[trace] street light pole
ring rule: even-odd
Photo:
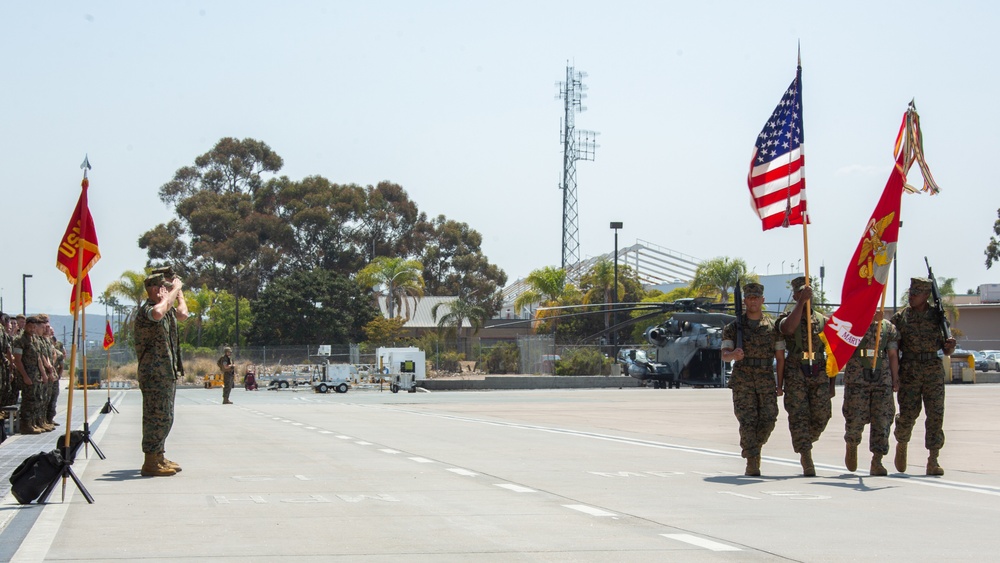
[[[26,279],[33,277],[31,274],[22,274],[22,314],[26,316]]]
[[[614,230],[614,285],[612,289],[612,326],[617,326],[617,314],[616,307],[617,303],[618,267],[618,230],[624,227],[622,222],[610,222],[610,228]],[[618,344],[617,339],[617,329],[612,331],[613,361],[617,359]]]

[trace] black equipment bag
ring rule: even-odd
[[[60,452],[55,451],[43,452],[29,456],[15,469],[10,478],[11,492],[20,504],[29,504],[40,496],[44,491],[60,474],[64,464]]]
[[[80,430],[74,430],[70,432],[70,442],[69,451],[65,458],[71,462],[75,461],[76,454],[84,440],[84,431]],[[65,443],[65,434],[61,434],[56,440],[55,445],[57,451],[61,453]]]

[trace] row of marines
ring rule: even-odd
[[[60,378],[64,369],[65,351],[62,343],[57,340],[46,314],[30,316],[18,315],[13,318],[0,312],[0,395],[0,406],[7,407],[16,404],[20,395],[20,405],[18,411],[18,432],[25,434],[37,434],[54,430],[59,424],[55,420]],[[12,415],[5,409],[5,416]]]
[[[775,319],[763,312],[763,285],[749,282],[743,288],[744,314],[723,329],[722,359],[735,362],[730,382],[747,476],[760,476],[761,450],[773,430],[778,416],[777,397],[783,396],[794,451],[799,454],[804,476],[816,476],[811,451],[831,417],[831,399],[835,394],[835,379],[826,376],[824,346],[820,337],[827,317],[805,307],[812,302],[812,291],[801,276],[791,281],[795,306]],[[889,453],[889,432],[895,416],[895,466],[898,472],[906,472],[908,443],[922,404],[926,408],[925,445],[929,452],[926,475],[944,475],[938,456],[944,444],[944,366],[937,352],[950,355],[957,345],[953,338],[945,339],[940,327],[940,313],[928,304],[932,282],[925,278],[911,278],[907,305],[886,322],[878,312],[844,369],[845,466],[852,472],[857,469],[857,452],[865,425],[870,424],[869,448],[872,454],[870,474],[876,476],[888,475],[881,459]],[[812,358],[808,350],[807,316],[811,316]],[[742,347],[736,347],[737,322],[742,324]]]

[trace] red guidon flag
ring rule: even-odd
[[[762,222],[762,227],[765,231],[773,228],[808,223],[804,173],[804,137],[802,112],[801,63],[794,79],[760,133],[756,141],[748,177],[748,183],[751,199],[751,206]]]
[[[110,323],[110,321],[106,321],[106,328],[103,343],[103,347],[106,351],[115,344],[115,341],[112,329]]]
[[[905,178],[903,167],[905,159],[904,154],[900,152],[882,195],[865,227],[861,240],[848,266],[842,289],[841,306],[832,314],[821,335],[827,350],[827,375],[833,377],[845,366],[872,322],[887,280],[897,244],[900,219],[900,206]]]
[[[70,298],[70,313],[73,313],[92,304],[92,289],[89,275],[85,275],[82,279],[80,286],[80,298],[81,304],[77,304],[76,286],[74,283]]]
[[[57,267],[64,272],[69,282],[75,284],[79,278],[84,278],[92,267],[101,258],[96,232],[88,206],[88,200],[87,193],[89,182],[85,174],[82,184],[82,190],[75,210],[58,248],[57,257]],[[81,269],[78,252],[82,252],[83,257]]]

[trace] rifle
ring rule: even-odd
[[[944,336],[945,340],[952,338],[949,321],[947,319],[936,279],[934,276],[926,256],[925,257],[925,262],[930,280],[932,285],[932,297],[935,302],[935,309],[938,313],[940,317],[940,327]]]
[[[743,342],[743,327],[742,323],[743,305],[742,291],[739,278],[737,278],[734,292],[734,296],[736,320],[736,342],[735,347],[738,349],[742,348]]]

